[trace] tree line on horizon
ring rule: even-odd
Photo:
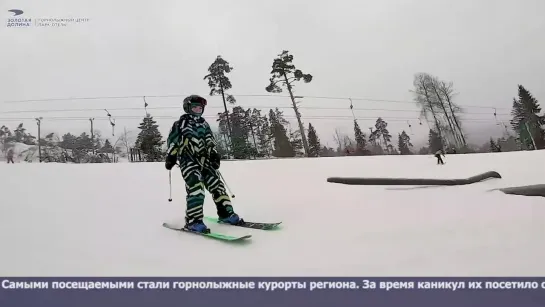
[[[421,108],[421,116],[432,123],[428,135],[428,145],[414,152],[410,137],[404,129],[398,133],[398,143],[393,144],[387,121],[379,116],[369,134],[363,132],[354,115],[353,134],[346,134],[335,129],[334,136],[336,148],[328,147],[321,143],[318,133],[312,123],[304,124],[299,110],[294,91],[297,82],[311,83],[314,76],[294,67],[292,54],[285,50],[273,60],[269,81],[265,89],[268,93],[281,93],[284,88],[288,90],[297,122],[297,129],[292,129],[283,112],[276,108],[267,111],[234,106],[230,113],[226,105],[236,105],[236,98],[228,92],[233,86],[228,76],[234,68],[219,55],[208,68],[208,72],[204,77],[210,88],[210,96],[221,96],[225,110],[217,114],[218,130],[215,134],[220,152],[224,158],[247,159],[278,157],[319,157],[344,155],[425,154],[432,153],[440,149],[450,153],[488,152],[545,149],[545,116],[540,115],[541,109],[538,102],[525,87],[518,85],[518,98],[513,98],[511,126],[515,134],[494,140],[479,149],[469,148],[459,115],[464,112],[454,101],[454,85],[428,73],[414,74],[413,85],[414,102]],[[138,127],[140,131],[134,143],[130,142],[126,131],[112,144],[109,139],[101,137],[100,133],[74,135],[70,133],[59,136],[53,133],[37,138],[28,133],[21,122],[13,132],[6,126],[0,127],[0,143],[4,152],[14,143],[23,143],[29,145],[39,145],[41,162],[103,163],[116,161],[116,156],[127,156],[132,148],[138,150],[144,161],[162,161],[165,153],[165,141],[153,116],[148,113]]]

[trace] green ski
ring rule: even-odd
[[[212,232],[207,233],[203,233],[191,231],[187,229],[183,228],[176,227],[172,225],[167,223],[163,223],[163,227],[173,230],[178,231],[192,233],[194,234],[208,237],[225,241],[231,241],[229,242],[240,241],[246,239],[251,238],[251,235],[237,236],[226,235],[224,234]]]
[[[218,219],[213,217],[205,216],[204,219],[209,221],[223,225],[227,225],[231,226],[247,228],[253,229],[264,230],[272,230],[277,229],[277,228],[282,222],[269,223],[251,222],[247,222],[245,221],[239,224],[235,225],[233,225],[225,223],[220,222]]]

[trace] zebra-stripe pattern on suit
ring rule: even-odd
[[[182,175],[185,182],[187,207],[186,210],[186,223],[190,224],[203,218],[203,208],[205,197],[205,189],[211,193],[217,209],[217,213],[220,218],[226,217],[233,213],[233,210],[230,198],[227,193],[224,185],[217,171],[211,167],[209,162],[208,157],[211,152],[216,150],[216,144],[211,130],[207,122],[201,117],[196,117],[189,114],[184,114],[173,125],[167,139],[168,155],[177,155]]]

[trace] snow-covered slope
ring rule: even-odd
[[[234,208],[249,221],[283,221],[282,230],[269,232],[209,224],[216,230],[236,234],[251,233],[254,237],[246,244],[232,244],[166,229],[160,226],[164,221],[183,223],[185,187],[177,169],[173,173],[173,201],[169,203],[168,173],[162,163],[76,164],[1,164],[0,241],[1,250],[0,275],[5,276],[150,276],[292,276],[483,275],[487,276],[512,275],[545,275],[545,199],[507,195],[490,189],[515,185],[543,183],[545,179],[545,151],[493,154],[451,155],[446,158],[447,165],[437,166],[432,156],[386,156],[249,161],[225,161],[222,166],[223,175],[236,195]],[[503,178],[466,186],[397,190],[393,187],[340,185],[326,182],[328,176],[465,178],[489,170],[499,171]],[[207,193],[205,213],[214,216],[215,208]]]

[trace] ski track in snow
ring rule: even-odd
[[[519,185],[545,183],[545,151],[457,155],[447,155],[444,166],[437,166],[434,156],[379,156],[247,161],[223,161],[221,171],[236,196],[233,202],[236,211],[246,220],[255,222],[282,221],[281,229],[276,231],[252,230],[208,223],[213,230],[229,234],[253,234],[249,242],[233,244],[170,230],[161,226],[163,222],[182,223],[185,209],[185,187],[177,167],[173,171],[173,201],[168,203],[168,173],[162,163],[76,164],[0,164],[2,195],[0,214],[0,276],[509,276],[545,276],[545,198],[507,195],[490,189]],[[355,186],[327,183],[326,178],[332,176],[444,178],[465,178],[490,170],[498,171],[504,178],[465,186],[398,190],[384,186]],[[207,192],[204,214],[215,217],[215,207]]]

